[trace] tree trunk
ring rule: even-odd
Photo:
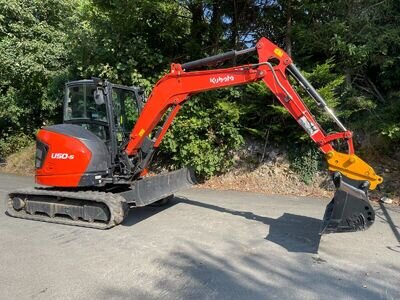
[[[292,11],[292,5],[291,0],[287,0],[286,2],[285,0],[286,12],[286,24],[285,43],[285,50],[288,54],[290,57],[292,54],[292,24],[293,20]]]
[[[203,44],[203,0],[194,0],[189,3],[188,7],[192,15],[192,22],[190,27],[190,31],[192,39],[191,46],[192,57],[196,57],[200,55]]]
[[[235,49],[238,43],[238,37],[239,39],[238,31],[238,27],[237,22],[238,24],[237,13],[237,5],[236,0],[233,0],[233,5],[234,10],[232,16],[232,24],[231,28],[232,32],[231,39],[232,48]]]
[[[350,68],[346,68],[345,71],[345,85],[347,90],[351,90],[352,89],[352,85],[351,70]]]
[[[211,48],[212,53],[214,54],[218,51],[220,38],[222,31],[221,10],[221,2],[219,1],[215,1],[212,6],[212,15],[210,23],[209,36],[209,37]]]

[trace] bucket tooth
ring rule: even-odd
[[[344,176],[338,172],[333,175],[334,182],[337,189],[331,202],[327,205],[324,216],[320,232],[321,234],[362,231],[368,229],[374,222],[375,218],[375,214],[368,198],[368,184],[363,181],[352,180]]]

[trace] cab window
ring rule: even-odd
[[[114,123],[118,132],[125,136],[129,135],[133,127],[136,122],[139,115],[138,107],[134,93],[134,92],[125,89],[113,88],[112,92],[113,110]]]
[[[83,119],[107,122],[106,107],[105,103],[98,105],[95,101],[94,96],[94,92],[97,88],[93,85],[87,84],[81,84],[83,85],[73,86],[68,88],[66,98],[66,111],[64,115],[64,119],[66,120]]]
[[[107,143],[109,139],[109,133],[106,110],[106,103],[97,104],[94,97],[94,93],[96,89],[96,86],[92,84],[79,84],[79,85],[67,87],[66,94],[64,116],[64,121],[68,123],[79,125],[93,133]]]

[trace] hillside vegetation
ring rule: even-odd
[[[355,140],[358,153],[375,159],[376,165],[383,156],[391,157],[399,151],[400,131],[400,92],[399,88],[400,68],[400,2],[393,0],[307,0],[303,1],[285,0],[269,1],[249,0],[223,1],[191,0],[161,1],[155,0],[124,1],[120,0],[0,0],[0,157],[7,157],[31,144],[38,129],[44,125],[61,122],[63,88],[66,81],[94,77],[102,77],[116,83],[143,86],[148,93],[156,82],[168,69],[171,62],[184,62],[230,50],[246,48],[253,45],[262,36],[269,38],[287,51],[304,74],[313,84],[346,125],[355,131]],[[304,182],[310,182],[321,166],[321,157],[306,135],[262,83],[199,94],[186,104],[167,135],[158,156],[160,162],[175,168],[190,164],[204,178],[225,173],[233,167],[236,154],[248,138],[286,150],[291,168]],[[304,92],[299,92],[327,132],[338,130],[329,119]],[[237,59],[236,64],[253,61],[255,57],[248,56]],[[218,67],[229,66],[230,62]],[[392,161],[398,165],[398,158]]]

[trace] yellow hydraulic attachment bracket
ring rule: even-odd
[[[374,190],[378,184],[383,183],[383,178],[377,175],[371,166],[369,165],[355,154],[351,154],[343,153],[332,150],[327,153],[326,157],[328,165],[328,169],[333,172],[337,171],[349,178],[355,180],[363,180],[368,181],[370,184],[369,190]]]

